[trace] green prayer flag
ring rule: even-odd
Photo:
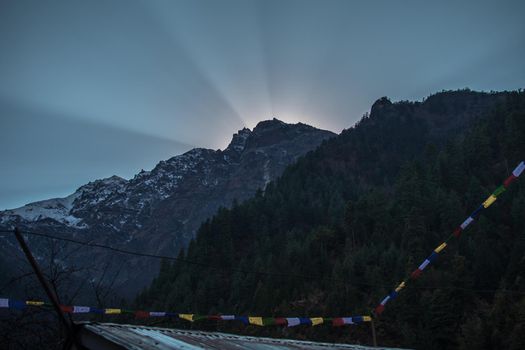
[[[500,186],[494,191],[493,195],[496,197],[498,196],[506,190],[504,186],[502,185]]]

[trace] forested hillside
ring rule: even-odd
[[[179,312],[255,314],[265,316],[339,316],[369,313],[386,293],[408,274],[474,209],[499,185],[525,156],[525,92],[484,94],[463,90],[436,94],[421,102],[391,102],[384,97],[374,104],[369,115],[334,139],[329,140],[288,168],[281,177],[251,199],[228,210],[222,209],[199,229],[197,237],[179,257],[211,266],[164,262],[154,283],[137,300],[139,306],[150,309],[167,309]],[[376,321],[379,344],[424,349],[525,349],[525,184],[521,178],[457,240],[453,241],[443,256],[416,281],[407,286]],[[370,343],[369,329],[361,326],[342,327],[336,330],[327,326],[286,328],[249,326],[235,329],[244,332],[315,339]],[[235,325],[207,322],[204,327],[231,330]]]

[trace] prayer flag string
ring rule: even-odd
[[[249,316],[223,315],[205,315],[152,311],[134,311],[116,308],[98,308],[86,306],[74,306],[60,305],[62,312],[72,314],[86,314],[119,315],[124,314],[133,315],[137,318],[156,318],[163,317],[194,322],[202,320],[231,321],[240,321],[246,325],[265,326],[274,326],[272,325],[292,327],[301,325],[314,326],[325,324],[330,324],[335,327],[347,325],[355,325],[365,322],[369,322],[373,319],[369,315],[346,317],[313,317],[309,318],[297,317],[271,317]],[[51,307],[52,305],[43,301],[35,300],[20,301],[4,298],[0,298],[0,309],[7,308],[19,310],[23,310],[29,307]]]
[[[497,199],[510,185],[513,182],[525,171],[525,162],[522,160],[507,179],[475,210],[457,227],[453,231],[451,237],[459,238],[461,234],[475,219],[480,214],[482,210],[490,207]],[[415,280],[422,274],[423,270],[435,261],[439,255],[447,246],[447,242],[445,241],[438,246],[418,267],[418,268],[411,273],[409,278],[406,279],[402,282],[380,302],[374,310],[374,315],[380,315],[384,310],[387,303],[391,300],[395,299],[399,293],[406,285],[410,279]]]

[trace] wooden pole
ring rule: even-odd
[[[373,342],[373,346],[376,347],[377,347],[376,331],[375,328],[374,320],[372,317],[371,322],[372,338]]]
[[[59,319],[63,326],[67,334],[67,338],[72,337],[74,340],[72,322],[65,317],[60,306],[57,295],[50,286],[48,282],[45,278],[37,262],[34,258],[21,233],[17,226],[14,231],[15,236],[26,257],[33,269],[39,281],[51,302],[57,314]]]

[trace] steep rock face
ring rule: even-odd
[[[6,228],[17,226],[24,228],[37,229],[70,235],[127,249],[175,256],[192,238],[200,224],[215,213],[219,207],[229,207],[235,199],[242,202],[282,173],[285,167],[335,134],[303,124],[290,124],[274,119],[259,123],[252,131],[246,128],[233,135],[232,141],[225,150],[214,150],[197,148],[159,163],[150,171],[142,171],[129,181],[116,176],[91,182],[81,187],[70,196],[32,203],[17,209],[0,212],[0,226]],[[155,268],[157,264],[134,259],[120,273],[122,280],[131,279],[138,264],[145,275]],[[92,260],[94,256],[101,261],[113,253],[104,251],[78,253],[78,260]],[[141,285],[149,278],[142,278]]]

